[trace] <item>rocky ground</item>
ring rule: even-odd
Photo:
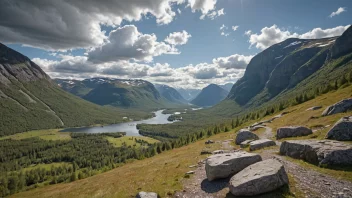
[[[295,187],[302,194],[298,195],[291,195],[297,197],[320,198],[331,198],[335,197],[342,198],[352,198],[352,182],[338,179],[301,166],[286,159],[286,157],[278,155],[279,150],[279,146],[275,146],[261,151],[260,154],[264,160],[266,159],[275,158],[282,162],[284,165],[286,172],[294,178]],[[175,197],[186,198],[212,198],[235,197],[229,192],[228,183],[230,178],[217,180],[210,182],[207,179],[204,161],[200,161],[193,176],[184,180],[184,191],[175,193]],[[261,195],[255,197],[285,197],[283,192],[288,192],[284,189],[267,194]],[[272,128],[265,126],[265,132],[260,135],[260,139],[271,138],[273,135]],[[234,147],[230,143],[230,139],[222,142],[219,142],[224,150],[234,150]],[[280,142],[276,141],[277,145]]]

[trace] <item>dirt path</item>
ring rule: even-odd
[[[272,158],[276,158],[283,163],[287,172],[294,177],[295,187],[305,195],[302,196],[309,198],[352,198],[352,182],[341,180],[335,178],[298,165],[296,163],[286,160],[285,157],[277,154],[279,147],[277,146],[272,149],[264,150],[260,153],[263,159],[263,160]],[[209,182],[206,177],[204,161],[199,163],[194,175],[189,179],[185,179],[183,192],[176,193],[174,197],[187,198],[212,198],[235,197],[229,192],[228,185],[229,178]],[[271,138],[273,135],[271,127],[263,127],[267,130],[259,136],[261,139],[266,138]],[[262,195],[255,197],[284,197],[276,192]],[[233,148],[228,140],[222,142],[222,148],[228,150],[229,146]]]

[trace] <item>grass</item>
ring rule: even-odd
[[[64,132],[60,132],[59,133],[60,129],[47,129],[43,130],[36,130],[27,132],[19,133],[7,136],[1,137],[0,136],[0,140],[9,139],[19,140],[29,138],[38,137],[44,140],[70,140],[71,138],[70,133]]]
[[[125,142],[126,146],[134,146],[139,147],[142,145],[134,140],[142,140],[146,141],[151,144],[159,142],[159,141],[149,137],[140,136],[142,137],[126,136],[124,136],[119,138],[109,137],[105,137],[108,141],[116,147],[121,147]]]
[[[201,140],[186,146],[168,151],[147,159],[134,161],[110,171],[103,173],[81,180],[69,183],[46,186],[32,190],[12,195],[12,197],[112,197],[130,197],[135,196],[138,191],[151,191],[156,192],[162,197],[166,197],[176,191],[182,190],[182,181],[188,179],[183,176],[191,169],[187,167],[195,164],[200,160],[205,159],[208,155],[199,155],[203,149],[216,150],[221,148],[221,144],[217,143],[208,145],[203,144],[206,140],[211,139],[215,141],[233,139],[236,131],[255,122],[251,121],[229,132],[216,135],[206,139]],[[341,117],[349,113],[343,113],[325,117],[320,117],[316,119],[310,120],[310,116],[320,116],[322,111],[329,105],[351,96],[352,90],[352,86],[320,96],[315,99],[293,107],[283,110],[292,112],[266,125],[273,128],[273,133],[278,127],[290,125],[301,125],[311,127],[311,126],[333,124]],[[324,174],[330,175],[340,179],[352,180],[352,171],[335,170],[322,168],[294,159],[286,157],[287,159],[299,164],[300,166],[318,171]],[[292,175],[289,175],[290,182],[289,189],[290,193],[286,194],[285,197],[292,197],[292,194],[297,197],[303,196],[298,188]],[[315,111],[305,111],[308,107],[323,105],[322,109]],[[322,138],[325,133],[323,129],[317,138]],[[275,116],[272,115],[260,120],[264,120]]]
[[[352,86],[350,86],[345,88],[334,91],[324,95],[319,96],[313,100],[308,101],[304,103],[288,108],[276,114],[284,112],[291,112],[282,117],[275,120],[271,123],[267,123],[266,125],[272,128],[274,134],[279,127],[288,126],[305,126],[313,129],[319,126],[325,126],[330,125],[330,126],[316,132],[311,135],[304,137],[285,138],[278,141],[297,139],[310,139],[308,138],[324,139],[326,134],[329,130],[341,117],[351,115],[352,112],[342,113],[322,117],[321,115],[324,110],[329,106],[343,99],[351,97],[352,90]],[[322,108],[318,110],[312,111],[305,111],[309,108],[315,106],[322,106]],[[270,115],[260,120],[266,120],[276,115]]]

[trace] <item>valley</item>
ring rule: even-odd
[[[123,1],[117,0],[96,2],[92,1],[0,1],[0,91],[0,197],[27,198],[43,197],[58,198],[114,197],[121,198],[230,198],[247,197],[270,198],[352,198],[352,27],[349,21],[351,2],[339,0],[322,2],[314,0],[293,2],[248,0],[244,1],[200,0]],[[333,6],[339,6],[335,12],[330,12]],[[299,14],[290,11],[299,9]]]

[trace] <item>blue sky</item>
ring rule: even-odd
[[[204,1],[197,5],[197,0],[184,0],[183,4],[170,3],[171,8],[175,13],[171,21],[166,24],[158,24],[155,18],[161,18],[157,14],[149,13],[136,20],[128,21],[128,12],[116,16],[127,19],[119,23],[101,25],[101,30],[105,32],[105,36],[109,36],[110,31],[129,25],[136,27],[139,33],[145,35],[155,34],[158,42],[163,42],[170,33],[186,31],[191,36],[185,44],[178,44],[174,46],[179,54],[162,53],[161,55],[151,55],[152,61],[144,59],[137,60],[131,55],[130,59],[122,58],[114,58],[107,61],[116,71],[112,73],[104,72],[97,72],[93,67],[105,68],[109,66],[101,66],[103,59],[96,58],[100,65],[96,62],[85,62],[78,66],[70,72],[70,66],[75,67],[76,62],[63,65],[59,62],[63,60],[62,56],[49,55],[55,51],[55,43],[65,39],[65,31],[55,42],[51,40],[41,42],[28,39],[16,38],[6,35],[0,40],[16,50],[44,65],[46,71],[53,77],[81,78],[108,74],[113,77],[128,78],[145,78],[153,81],[157,81],[149,70],[163,70],[176,74],[164,75],[155,74],[154,76],[160,76],[160,81],[170,85],[180,86],[194,84],[204,85],[212,82],[219,83],[234,82],[243,75],[245,67],[240,63],[232,63],[237,65],[230,66],[225,69],[230,69],[237,75],[227,76],[229,71],[225,72],[224,67],[219,63],[215,63],[214,59],[236,55],[247,57],[244,62],[248,64],[250,57],[260,52],[267,47],[288,37],[315,38],[327,36],[335,36],[342,33],[344,28],[351,23],[352,13],[348,8],[352,8],[352,1],[342,0],[299,0],[293,1],[271,0],[207,0],[209,5],[213,3],[214,8],[207,12],[202,7],[206,6]],[[83,49],[79,45],[85,45],[81,43],[75,48],[75,45],[62,47],[69,51],[59,53],[70,56],[87,56],[86,52],[97,46],[87,44]],[[200,20],[200,15],[223,9],[225,14],[212,19],[208,17]],[[270,42],[262,39],[266,36],[261,31],[266,27],[278,33],[274,36],[283,38],[270,38]],[[193,79],[179,80],[185,71]],[[67,5],[86,11],[88,8],[78,5]],[[138,67],[137,71],[131,68],[131,76],[122,70],[130,70],[130,67]],[[339,8],[344,9],[333,17],[329,16]],[[55,61],[55,67],[65,69],[60,70],[49,64],[50,60]],[[41,32],[39,28],[37,34],[46,35],[48,32]],[[21,19],[13,21],[20,27]],[[232,30],[231,26],[239,26],[236,31]],[[310,32],[316,28],[320,28],[322,31]],[[155,64],[162,64],[159,69],[155,68]],[[23,31],[12,27],[11,31]],[[167,82],[171,77],[176,79],[172,82]],[[0,22],[0,27],[9,27]],[[250,34],[244,35],[247,30],[251,30]],[[171,71],[178,67],[180,71]],[[118,1],[120,6],[125,1]],[[230,59],[226,58],[225,62],[229,63]],[[221,35],[222,31],[229,36]],[[139,72],[144,75],[133,75]],[[223,68],[219,72],[216,67]],[[38,28],[33,23],[33,29]],[[23,45],[30,45],[35,47],[27,47]],[[220,29],[224,25],[228,28]],[[56,8],[61,6],[53,4]],[[177,13],[178,8],[182,13]],[[37,5],[29,5],[35,8]],[[101,13],[104,16],[104,8]],[[42,45],[48,45],[50,49]],[[95,53],[95,56],[103,55]],[[110,67],[108,71],[114,71]],[[83,72],[77,72],[80,68]],[[203,72],[199,76],[197,72]],[[149,71],[143,73],[144,69]],[[107,48],[113,51],[114,48]],[[205,62],[205,65],[198,65]],[[0,30],[0,39],[2,34]],[[195,1],[193,5],[191,1]]]

